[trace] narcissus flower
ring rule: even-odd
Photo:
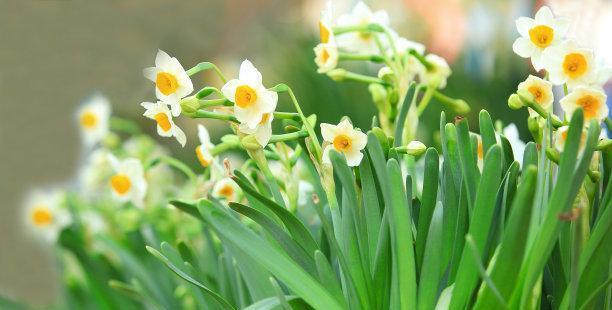
[[[362,2],[358,2],[352,11],[353,12],[342,15],[338,18],[338,26],[344,27],[366,25],[371,23],[375,23],[384,26],[389,26],[389,17],[386,11],[381,10],[374,12],[365,4]],[[337,46],[353,52],[370,53],[374,53],[378,51],[378,47],[375,38],[375,33],[365,31],[363,32],[350,32],[336,36]]]
[[[163,51],[159,50],[155,60],[155,67],[150,67],[143,70],[144,77],[156,83],[156,95],[158,99],[163,101],[171,106],[172,114],[175,117],[179,115],[181,111],[180,100],[190,94],[193,90],[193,84],[183,67],[176,58],[170,56]]]
[[[397,51],[399,55],[403,55],[409,51],[410,50],[415,50],[418,54],[422,54],[421,55],[425,53],[425,47],[423,44],[409,40],[403,37],[400,37],[396,35],[394,41],[395,39],[395,46]]]
[[[513,151],[514,159],[522,164],[524,152],[526,145],[520,138],[517,126],[513,122],[507,126],[503,128],[502,134],[509,142]]]
[[[252,134],[255,138],[258,143],[263,147],[267,145],[270,140],[272,133],[272,122],[274,117],[273,113],[264,113],[261,118],[259,124],[254,128],[250,128],[245,124],[240,124],[238,128],[240,132],[247,134]]]
[[[26,223],[36,235],[49,242],[55,242],[62,228],[70,223],[70,217],[67,210],[61,208],[61,204],[62,194],[58,191],[35,191],[30,194],[26,200],[25,213],[25,217]]]
[[[333,43],[335,40],[332,28],[333,9],[331,1],[326,2],[326,8],[321,12],[321,18],[318,23],[320,38],[321,43],[325,44],[329,43]]]
[[[569,24],[567,20],[562,18],[554,18],[552,12],[547,6],[543,6],[537,12],[534,19],[526,17],[521,17],[516,20],[516,24],[518,31],[521,36],[513,43],[513,51],[520,56],[524,58],[530,58],[535,69],[538,71],[544,68],[543,59],[543,51],[552,46],[558,45],[566,34]]]
[[[569,128],[569,126],[563,126],[559,128],[558,128],[554,135],[554,146],[557,151],[562,152],[563,152],[567,139],[568,132]],[[586,130],[583,129],[581,136],[581,140],[579,146],[579,153],[580,151],[581,153],[584,148],[586,141]]]
[[[121,161],[113,155],[109,154],[108,159],[114,171],[114,175],[110,178],[109,183],[113,193],[113,195],[118,201],[123,202],[131,201],[135,206],[142,207],[144,203],[144,198],[146,194],[147,184],[144,175],[144,170],[140,161],[135,158],[129,158]]]
[[[440,89],[444,88],[447,82],[447,78],[451,75],[452,72],[448,64],[445,59],[439,56],[432,54],[428,54],[425,58],[433,67],[429,70],[423,66],[419,73],[419,78],[422,84],[435,85]]]
[[[212,196],[218,199],[225,200],[228,202],[235,202],[239,201],[240,194],[241,192],[239,186],[230,178],[226,177],[217,181],[214,186],[212,192]]]
[[[523,82],[518,85],[518,90],[526,90],[533,95],[534,101],[543,108],[546,112],[552,112],[554,98],[552,90],[552,84],[549,82],[533,75],[529,75],[529,77]],[[538,116],[538,113],[531,109],[529,109],[530,116]]]
[[[83,139],[86,145],[90,147],[101,141],[109,132],[109,120],[111,113],[111,106],[107,98],[101,95],[97,94],[83,104],[77,112],[77,116]]]
[[[338,63],[338,51],[337,46],[333,43],[320,43],[314,48],[315,56],[315,63],[317,64],[319,73],[325,73],[333,69],[335,69]]]
[[[249,60],[244,60],[240,67],[239,78],[231,80],[222,87],[222,92],[227,99],[234,103],[234,113],[236,118],[251,129],[255,129],[261,121],[263,114],[273,112],[276,107],[278,99],[277,93],[266,89],[262,83],[262,77],[260,73]]]
[[[549,48],[543,53],[543,63],[545,68],[548,72],[550,81],[556,85],[560,85],[566,83],[569,88],[574,88],[581,85],[590,85],[596,82],[598,77],[594,58],[593,51],[589,49],[580,47],[573,41],[566,41],[557,46]]]
[[[157,124],[157,131],[160,136],[165,137],[175,137],[180,144],[184,147],[186,143],[186,138],[185,134],[174,122],[170,111],[167,106],[164,102],[159,101],[156,103],[144,102],[140,105],[146,109],[143,115],[148,118],[155,120]]]
[[[585,122],[595,119],[601,121],[607,117],[609,112],[609,109],[606,103],[607,95],[598,89],[589,87],[580,86],[575,89],[561,100],[560,99],[560,104],[568,119],[569,119],[576,109],[581,108],[583,109]]]
[[[207,129],[202,125],[198,123],[198,136],[200,141],[200,145],[196,149],[196,154],[198,159],[200,163],[203,167],[208,167],[212,163],[213,159],[211,152],[211,150],[214,146],[210,140],[210,136]]]
[[[329,152],[332,150],[343,153],[346,159],[348,166],[358,166],[360,163],[363,157],[361,150],[364,149],[367,143],[367,137],[365,133],[353,128],[353,126],[347,118],[344,118],[338,125],[334,125],[325,123],[321,123],[321,131],[324,141],[328,142],[328,144],[323,151],[323,162],[329,164],[331,163],[329,156]]]

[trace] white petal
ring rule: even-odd
[[[186,144],[186,136],[185,134],[178,126],[174,125],[173,128],[173,134],[177,140],[181,145],[183,148]]]
[[[353,126],[350,121],[347,117],[346,117],[341,120],[341,121],[337,126],[337,127],[347,131],[351,131],[353,130]]]
[[[333,148],[333,146],[331,145],[329,145],[324,148],[322,156],[322,160],[324,164],[331,164],[331,159],[330,161],[329,153]]]
[[[158,72],[159,72],[158,68],[154,67],[151,67],[143,69],[143,74],[145,77],[146,78],[154,82],[156,82]]]
[[[351,167],[358,166],[360,163],[363,157],[363,153],[362,153],[359,151],[353,151],[355,152],[350,152],[344,153],[345,157],[346,157],[347,165]]]
[[[272,129],[270,125],[266,124],[264,125],[259,126],[255,132],[255,137],[259,144],[263,147],[267,145],[270,140],[272,133]]]
[[[526,58],[531,57],[531,56],[536,48],[528,39],[522,37],[518,37],[513,44],[512,48],[515,53],[521,57]]]
[[[329,142],[333,142],[334,139],[336,134],[336,126],[331,124],[325,123],[321,123],[320,125],[321,129],[321,133],[324,140]]]
[[[221,91],[226,98],[231,102],[235,102],[235,95],[236,89],[241,83],[241,81],[237,79],[234,79],[229,81],[222,87]]]
[[[117,157],[110,153],[108,153],[107,158],[113,170],[118,171],[121,169],[121,164],[117,158]]]
[[[206,145],[211,143],[209,133],[205,126],[201,125],[203,124],[198,124],[198,134],[199,140],[202,145]]]
[[[262,77],[260,73],[249,60],[245,59],[240,66],[239,79],[246,82],[247,84],[256,85],[261,85],[262,83]]]
[[[163,67],[170,63],[172,57],[171,57],[165,52],[161,50],[158,50],[155,61],[155,65],[158,67]]]
[[[234,114],[239,121],[244,124],[251,128],[256,128],[260,121],[263,113],[262,112],[255,109],[243,109],[235,105],[234,110]]]
[[[361,150],[364,149],[367,144],[367,135],[359,130],[355,130],[352,136],[352,140],[353,148],[357,150]]]
[[[522,37],[524,37],[528,38],[529,36],[529,30],[533,27],[534,23],[534,20],[530,18],[526,17],[519,17],[516,21],[516,26],[519,33]]]
[[[173,102],[168,102],[168,104],[170,107],[172,114],[173,117],[178,117],[181,113],[181,106],[179,101],[171,101]]]
[[[553,22],[554,17],[552,12],[548,6],[542,6],[537,12],[535,16],[535,20],[539,23],[550,24]]]

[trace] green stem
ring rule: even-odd
[[[418,116],[421,116],[424,111],[427,107],[434,95],[436,91],[436,87],[433,85],[428,85],[424,94],[422,98],[417,107],[418,107]]]
[[[309,135],[307,131],[303,130],[301,131],[291,133],[276,135],[272,135],[272,136],[269,142],[272,143],[288,141],[296,140],[302,138],[308,137]]]
[[[148,162],[145,166],[145,170],[148,170],[154,167],[160,163],[164,163],[172,167],[186,175],[190,181],[195,182],[197,177],[196,175],[190,167],[179,160],[169,156],[161,156]]]
[[[222,81],[223,83],[227,83],[227,80],[217,66],[210,62],[201,62],[187,71],[187,75],[191,76],[202,71],[213,69]]]
[[[352,72],[342,69],[338,69],[329,72],[341,72],[341,74],[337,74],[338,78],[337,80],[343,81],[344,80],[349,80],[353,81],[366,83],[368,84],[375,83],[380,84],[385,86],[389,86],[390,84],[382,79]],[[337,71],[340,70],[342,71]]]
[[[288,112],[274,112],[274,114],[273,114],[275,119],[289,119],[293,120],[298,121],[300,120],[300,116],[298,113]]]
[[[416,50],[412,49],[410,49],[409,52],[409,54],[413,56],[420,62],[424,65],[427,71],[431,71],[434,67],[435,66],[428,61],[427,61],[423,55],[419,54]]]
[[[334,27],[332,28],[334,35],[338,35],[351,32],[368,32],[366,31],[375,32],[384,32],[384,28],[381,25],[374,23],[370,24],[365,24],[359,25]]]
[[[222,153],[231,149],[240,148],[240,144],[238,140],[238,143],[231,143],[223,142],[214,146],[210,151],[210,152],[212,156],[216,156]]]
[[[199,107],[200,109],[212,107],[221,106],[232,106],[233,104],[232,102],[224,98],[220,99],[200,100],[199,101]]]
[[[527,106],[535,111],[542,117],[545,119],[548,118],[548,114],[540,105],[525,97],[520,94],[518,94],[519,97],[525,106]],[[563,126],[563,122],[555,115],[551,113],[551,119],[553,127],[556,128]]]
[[[202,99],[208,96],[213,93],[215,93],[222,97],[224,97],[223,93],[218,89],[216,87],[208,86],[203,88],[195,94],[196,98],[201,99]]]
[[[369,55],[363,54],[340,53],[339,53],[339,60],[352,60],[365,61],[369,61],[377,63],[381,63],[384,62],[384,58],[381,56],[373,54]]]
[[[225,114],[214,112],[207,111],[203,110],[198,110],[192,118],[204,118],[215,119],[233,122],[235,123],[239,123],[239,121],[232,115]]]
[[[447,106],[455,111],[456,113],[461,114],[466,114],[470,111],[470,107],[469,106],[465,101],[461,99],[457,99],[449,97],[436,90],[433,95],[434,99],[435,99],[442,104]]]
[[[136,135],[141,133],[141,130],[137,124],[129,120],[124,119],[116,117],[111,117],[110,120],[110,127],[112,131],[115,131],[127,133],[127,134]]]
[[[569,93],[567,84],[566,83],[563,85],[564,95],[567,96],[568,94]]]

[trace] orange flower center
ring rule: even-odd
[[[537,46],[541,48],[545,48],[549,46],[554,38],[554,32],[552,28],[548,26],[544,25],[538,25],[538,26],[531,28],[529,31],[530,40]]]
[[[124,195],[129,191],[131,187],[131,183],[130,178],[123,174],[118,174],[111,177],[111,178],[110,182],[113,189],[118,195]]]
[[[320,39],[322,43],[328,43],[329,41],[330,35],[330,31],[329,29],[323,22],[319,21],[319,25]]]
[[[345,151],[349,150],[351,147],[351,139],[347,136],[343,134],[336,136],[333,141],[333,145],[336,150],[344,152]]]
[[[174,75],[167,72],[159,72],[157,75],[156,80],[156,84],[161,93],[167,96],[174,93],[177,89],[179,85],[177,80],[175,76]]]
[[[235,97],[235,101],[236,105],[242,108],[246,108],[252,105],[257,99],[257,95],[254,89],[247,85],[241,85],[236,88]]]
[[[534,97],[534,99],[536,102],[541,104],[544,99],[544,93],[540,87],[536,86],[532,86],[528,88],[528,90]]]
[[[39,206],[35,207],[31,214],[32,220],[35,226],[41,227],[50,225],[53,221],[53,216],[51,212],[48,207],[42,206]]]
[[[324,63],[327,62],[330,57],[330,55],[327,50],[327,49],[324,48],[322,51],[321,56],[321,58]]]
[[[165,113],[161,112],[157,114],[154,117],[158,125],[164,132],[168,132],[171,128],[172,126],[169,119],[168,115]]]
[[[484,152],[483,149],[483,145],[481,141],[478,141],[477,152],[478,159],[483,159]]]
[[[199,147],[197,148],[196,149],[196,154],[199,161],[202,166],[206,168],[207,167],[210,165],[211,161],[207,158],[205,157],[203,152],[201,148],[203,147]]]
[[[585,119],[589,119],[596,118],[601,105],[602,105],[601,101],[593,95],[588,95],[588,94],[583,96],[577,100],[577,105],[581,106],[583,108]]]
[[[227,198],[231,198],[232,197],[234,193],[234,189],[231,185],[227,184],[220,189],[219,194],[219,195]]]
[[[585,73],[587,69],[588,65],[585,56],[579,53],[571,53],[566,55],[564,59],[563,66],[564,73],[570,77],[574,79],[579,77]]]
[[[98,123],[98,119],[96,115],[92,112],[91,111],[87,111],[81,115],[80,120],[81,125],[86,129],[92,129],[96,127]]]

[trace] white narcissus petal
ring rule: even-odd
[[[262,78],[261,74],[254,66],[250,61],[245,59],[242,63],[240,67],[239,78],[240,80],[245,82],[248,84],[257,85],[261,85],[262,83]]]
[[[256,139],[261,146],[264,147],[267,145],[271,138],[272,133],[272,129],[270,125],[268,124],[263,124],[265,125],[260,125],[257,129],[254,134]]]
[[[526,17],[519,17],[515,22],[518,31],[522,38],[523,37],[529,37],[529,29],[532,28],[534,24],[534,20],[530,18]]]
[[[513,44],[512,48],[515,53],[521,57],[526,58],[530,57],[532,55],[536,48],[529,40],[523,37],[518,37]]]
[[[363,153],[357,150],[354,150],[356,151],[344,153],[347,163],[348,166],[350,167],[354,167],[359,165],[363,157]]]
[[[172,116],[177,117],[181,114],[181,106],[179,102],[175,101],[176,102],[169,102],[168,104],[170,107]]]
[[[116,156],[110,153],[109,153],[107,158],[109,163],[110,163],[111,167],[115,170],[119,170],[121,167],[121,165],[119,161]]]
[[[239,107],[235,106],[234,109],[234,113],[236,117],[241,123],[246,125],[247,126],[252,129],[256,128],[261,119],[261,117],[262,113],[258,111],[250,109],[243,109]]]
[[[353,138],[353,142],[354,148],[358,149],[359,150],[364,149],[367,144],[367,135],[364,133],[360,131],[355,131],[352,138]]]
[[[333,142],[335,134],[336,134],[336,126],[326,123],[321,123],[320,125],[321,129],[321,133],[324,140],[329,142]]]
[[[198,134],[199,140],[202,145],[206,145],[211,144],[210,136],[208,131],[205,126],[201,125],[203,124],[198,124]]]
[[[331,145],[329,145],[324,148],[322,156],[322,160],[324,164],[331,164],[330,155],[330,151],[333,150],[333,146]]]
[[[163,67],[170,63],[170,62],[172,58],[165,52],[161,50],[158,50],[158,52],[156,56],[155,63],[156,67]]]
[[[184,132],[177,126],[173,126],[173,134],[177,140],[181,145],[183,148],[186,144],[186,136]]]
[[[345,130],[352,130],[353,128],[353,126],[348,118],[343,118],[339,124],[338,123],[337,127],[342,129]]]
[[[156,81],[156,78],[159,71],[158,68],[154,67],[151,67],[143,69],[143,74],[145,77],[146,78],[154,82]]]
[[[229,81],[222,87],[221,91],[226,98],[230,101],[235,103],[235,95],[236,89],[241,83],[241,81],[237,79],[234,79]]]
[[[552,12],[549,7],[545,6],[542,6],[537,12],[535,16],[535,20],[540,23],[550,24],[553,22],[554,18]]]

